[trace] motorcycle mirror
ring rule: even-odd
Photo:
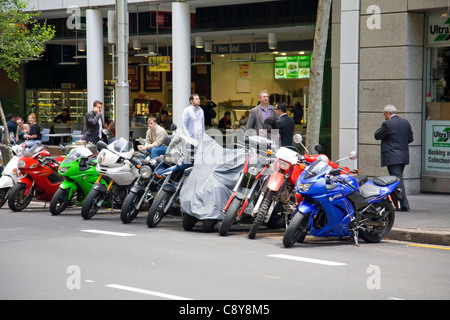
[[[357,152],[355,151],[351,151],[348,156],[350,160],[354,160],[357,159]]]
[[[43,150],[40,155],[42,157],[49,157],[51,155],[49,151],[47,150]]]
[[[111,133],[110,131],[106,129],[102,129],[103,134],[107,137],[108,141],[111,137]]]
[[[98,141],[96,145],[98,150],[99,151],[100,151],[105,148],[107,148],[107,144],[103,141],[102,140]]]
[[[302,143],[303,140],[301,134],[295,134],[293,138],[294,142],[298,144]]]
[[[318,145],[316,145],[314,149],[315,149],[316,152],[321,153],[322,153],[323,148],[322,147],[319,143]]]

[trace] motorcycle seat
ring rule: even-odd
[[[370,184],[366,184],[360,187],[360,194],[362,198],[368,198],[380,195],[380,190],[377,186]]]
[[[361,186],[368,181],[368,177],[365,175],[352,175],[350,176],[357,180],[359,186]]]
[[[372,179],[373,183],[379,186],[386,186],[394,183],[398,181],[399,180],[397,177],[393,176],[382,176],[380,177],[376,177]]]

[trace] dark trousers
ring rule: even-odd
[[[396,165],[388,165],[387,168],[390,175],[398,177],[400,180],[398,187],[399,186],[402,192],[403,197],[400,201],[400,207],[410,209],[409,203],[407,199],[406,193],[403,181],[403,173],[405,166],[405,164],[398,164]]]

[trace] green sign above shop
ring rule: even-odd
[[[428,45],[441,45],[450,43],[450,18],[444,18],[441,16],[430,16],[428,24]]]
[[[302,55],[300,56],[287,56],[275,57],[275,61],[274,68],[275,79],[310,79],[311,56]]]

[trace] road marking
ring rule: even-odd
[[[335,262],[331,261],[316,259],[302,257],[286,255],[282,254],[276,254],[272,255],[267,255],[270,257],[298,261],[303,262],[312,263],[330,266],[341,266],[348,265],[345,263]]]
[[[431,246],[429,245],[408,244],[408,246],[417,247],[429,248],[436,249],[446,250],[450,250],[450,248],[448,247]]]
[[[125,237],[136,236],[136,234],[124,233],[114,232],[98,230],[94,230],[90,229],[92,230],[80,230],[83,232],[92,233],[101,234],[117,236]]]
[[[105,286],[109,287],[133,292],[140,293],[169,299],[176,300],[193,300],[188,298],[167,294],[153,291],[142,289],[115,284],[110,284]]]

